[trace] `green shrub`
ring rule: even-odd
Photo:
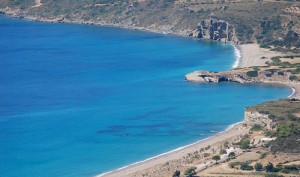
[[[271,59],[273,64],[277,64],[281,63],[280,57],[272,57]]]
[[[279,138],[283,137],[287,137],[292,135],[296,135],[300,134],[300,124],[293,124],[281,123],[277,126],[276,133]]]
[[[292,165],[288,166],[284,166],[282,170],[280,171],[283,173],[288,173],[286,174],[293,173],[297,173],[298,171],[298,169],[299,165],[298,167],[295,165]]]
[[[251,167],[248,163],[243,162],[242,164],[241,162],[241,167],[240,168],[241,170],[245,170],[250,171],[254,169],[252,165]]]
[[[247,139],[242,139],[240,142],[240,148],[243,149],[249,149],[250,147],[250,139],[246,138]]]
[[[235,157],[237,155],[233,152],[231,152],[228,154],[228,158],[230,158],[230,159]]]
[[[190,177],[191,177],[196,174],[196,170],[195,172],[196,168],[197,167],[191,167],[187,169],[184,173],[184,175],[186,175]]]
[[[265,157],[269,154],[267,153],[263,153],[262,155],[261,153],[260,159],[266,158]]]
[[[249,77],[257,77],[258,75],[258,71],[249,71],[245,74]]]
[[[173,176],[171,177],[180,177],[180,171],[176,170],[173,174]]]
[[[277,117],[275,115],[271,114],[269,114],[268,117],[270,119],[275,119]]]
[[[265,171],[268,172],[273,172],[274,166],[273,164],[269,162],[265,167]]]
[[[262,171],[263,169],[263,165],[260,163],[256,163],[254,167],[256,171]]]
[[[215,160],[217,162],[219,159],[220,161],[220,156],[218,155],[215,156],[214,157],[213,155],[212,160]]]
[[[268,130],[265,130],[264,133],[266,136],[271,137],[275,137],[276,133],[272,131]]]
[[[282,169],[281,172],[284,173],[288,174],[292,172],[288,169]]]
[[[289,120],[294,121],[300,120],[299,118],[290,113],[288,115]]]
[[[288,78],[292,81],[294,81],[298,80],[297,76],[293,75],[292,75]]]
[[[297,68],[290,73],[294,74],[299,74],[300,72],[300,68]]]
[[[233,162],[228,165],[232,168],[233,168],[238,165],[240,165],[240,162]]]
[[[262,130],[262,127],[260,125],[256,124],[251,128],[251,131],[258,131]]]
[[[278,72],[278,75],[283,76],[284,76],[284,72]]]
[[[265,44],[263,44],[259,46],[261,47],[259,48],[270,48],[269,45]]]

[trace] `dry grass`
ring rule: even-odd
[[[280,61],[283,62],[287,62],[291,64],[295,64],[300,63],[300,57],[297,57],[293,59],[289,58],[281,58]]]

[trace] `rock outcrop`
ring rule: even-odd
[[[185,79],[189,81],[196,82],[204,83],[207,82],[216,82],[216,83],[225,81],[242,83],[253,82],[255,82],[255,80],[251,78],[247,78],[243,73],[236,73],[228,71],[226,72],[220,72],[222,73],[217,72],[199,71],[195,71],[186,75],[185,74]]]
[[[225,21],[221,20],[209,19],[205,20],[203,20],[198,24],[197,29],[193,31],[190,35],[191,37],[204,39],[211,40],[216,40],[224,42],[230,41],[235,42],[237,42],[237,38],[235,36],[235,30],[234,26]]]
[[[277,124],[271,119],[270,120],[269,115],[260,113],[256,111],[251,111],[246,109],[244,115],[244,121],[247,126],[253,127],[255,125],[259,125],[265,129],[269,130],[273,130],[275,129]]]

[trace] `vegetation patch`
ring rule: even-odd
[[[273,141],[269,145],[272,152],[300,153],[300,143],[299,139],[300,135],[300,119],[294,115],[298,115],[300,108],[300,101],[296,99],[283,99],[281,100],[268,102],[264,103],[248,108],[247,109],[251,111],[256,111],[264,114],[268,114],[270,119],[271,119],[277,127],[273,130],[263,130],[266,136],[273,137],[278,137]],[[252,130],[253,131],[260,128],[258,126],[254,126]]]
[[[258,75],[258,71],[249,71],[245,74],[249,77],[257,77]]]

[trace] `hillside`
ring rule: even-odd
[[[258,42],[263,47],[269,47],[274,50],[300,52],[300,41],[299,37],[300,33],[300,0],[295,1],[251,0],[147,0],[75,0],[62,0],[58,1],[52,0],[0,0],[0,9],[3,13],[7,13],[12,15],[44,21],[70,22],[121,26],[121,27],[142,29],[165,33],[170,33],[201,38],[204,36],[200,34],[205,28],[208,38],[215,40],[219,40],[223,38],[241,43],[247,43]],[[203,26],[202,21],[206,21],[207,27]],[[231,31],[228,31],[229,24],[233,27]],[[218,20],[214,23],[211,23],[211,19]],[[224,24],[221,20],[229,22]]]

